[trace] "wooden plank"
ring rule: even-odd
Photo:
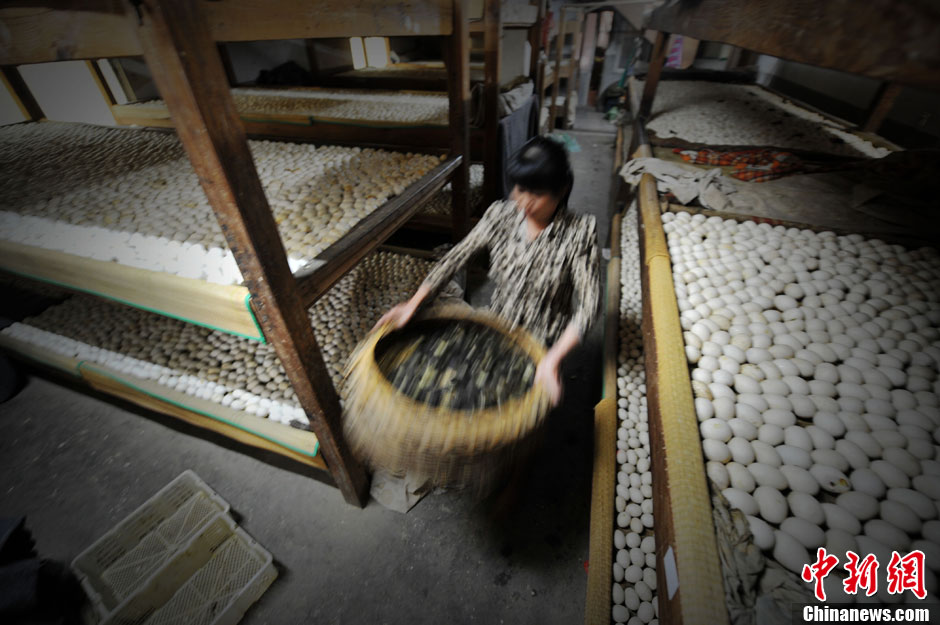
[[[348,123],[316,121],[304,116],[272,115],[258,116],[245,113],[240,115],[246,134],[254,138],[275,138],[338,145],[349,145],[397,150],[403,149],[436,151],[450,148],[451,134],[448,126],[393,127],[380,127]],[[175,127],[168,111],[164,106],[117,105],[113,108],[117,124],[169,128]]]
[[[303,0],[227,0],[223,2],[204,0],[197,4],[205,11],[212,40],[219,42],[365,36],[410,36],[449,35],[452,31],[451,0],[402,0],[393,4],[374,0],[323,0],[313,3]],[[0,9],[0,26],[5,34],[4,44],[0,49],[0,66],[63,60],[108,58],[141,55],[143,50],[131,23],[124,17],[126,11],[134,15],[135,23],[140,23],[134,3],[110,0],[17,0],[17,6]]]
[[[453,156],[355,225],[348,233],[321,253],[311,264],[296,273],[297,288],[305,305],[310,306],[338,280],[365,256],[382,243],[419,210],[421,205],[436,194],[459,168],[461,158]]]
[[[936,90],[940,88],[940,6],[932,2],[897,2],[893,0],[874,0],[862,3],[851,0],[792,0],[784,3],[771,0],[702,0],[695,2],[669,3],[652,12],[648,28],[690,36],[702,40],[724,42],[750,50],[794,61]]]
[[[109,62],[117,78],[124,93],[125,101],[131,102],[137,100],[137,97],[124,69],[123,65],[119,59],[112,59]]]
[[[131,5],[120,0],[59,0],[37,1],[21,0],[13,6],[0,7],[0,29],[4,34],[3,44],[0,48],[0,65],[13,65],[62,60],[107,58],[141,55],[141,47],[124,13]]]
[[[81,376],[89,386],[98,391],[130,402],[147,409],[179,419],[190,424],[219,434],[247,445],[279,454],[306,465],[328,470],[323,458],[317,452],[317,439],[313,433],[242,412],[210,401],[184,394],[151,381],[129,376],[104,366],[85,362],[80,367]]]
[[[641,120],[647,120],[651,112],[656,90],[667,53],[666,44],[669,38],[669,33],[661,31],[657,34],[637,115]]]
[[[7,89],[13,98],[23,116],[28,120],[37,121],[45,118],[43,111],[29,89],[18,70],[15,66],[2,66],[0,69],[0,78]]]
[[[452,31],[452,0],[401,0],[391,3],[374,0],[319,0],[314,3],[307,0],[226,0],[222,2],[202,1],[212,37],[218,42],[368,36],[413,36],[450,35]]]
[[[643,336],[649,418],[650,441],[652,466],[658,588],[659,592],[659,620],[663,623],[686,625],[701,623],[723,625],[729,622],[723,586],[698,423],[695,413],[671,270],[671,263],[662,225],[655,179],[646,173],[640,181],[638,223],[641,245],[641,278],[643,294]],[[670,570],[677,571],[675,581],[666,572]]]
[[[876,133],[891,110],[902,89],[901,85],[895,82],[889,82],[881,85],[873,100],[862,129],[867,132]]]
[[[251,156],[208,25],[199,5],[183,0],[143,0],[141,23],[132,16],[148,66],[176,124],[177,132],[187,152],[253,297],[252,304],[268,341],[274,347],[302,407],[306,411],[331,474],[347,502],[362,506],[367,501],[369,481],[362,467],[352,455],[342,435],[340,401],[332,385],[288,263],[280,237]],[[299,21],[302,14],[288,16]]]
[[[536,109],[539,111],[542,103],[542,87],[543,69],[541,65],[542,31],[544,16],[545,3],[541,0],[539,0],[537,16],[535,23],[530,26],[528,32],[528,39],[530,46],[530,71],[529,75],[533,82],[534,90],[537,100],[537,105]]]
[[[45,367],[76,376],[80,375],[78,368],[79,362],[76,358],[63,355],[31,343],[10,337],[4,334],[0,334],[0,349],[4,350],[11,355],[33,363],[37,363]]]
[[[559,11],[559,30],[556,39],[556,44],[554,74],[548,121],[550,132],[554,130],[557,111],[557,99],[559,94],[561,75],[563,70],[562,65],[562,61],[565,33],[566,35],[564,16],[565,8],[563,4]]]
[[[0,241],[0,270],[92,294],[132,306],[245,337],[259,339],[263,338],[247,304],[249,292],[245,286],[216,284],[166,273],[147,270],[7,241]]]
[[[502,29],[500,11],[501,0],[485,0],[483,20],[485,24],[484,39],[484,64],[485,70],[483,103],[484,109],[484,183],[483,192],[484,202],[488,204],[501,198],[503,194],[499,186],[501,176],[499,171],[500,149],[498,139],[499,117],[499,106],[501,49]]]
[[[444,52],[447,64],[449,109],[449,116],[451,133],[451,157],[457,161],[457,166],[451,177],[452,198],[452,236],[455,241],[462,239],[468,231],[469,177],[470,155],[470,135],[469,131],[470,101],[469,40],[467,17],[467,0],[453,0],[453,10],[452,37],[444,40]]]
[[[579,78],[581,47],[583,32],[583,13],[579,11],[577,20],[575,20],[574,33],[574,37],[572,47],[572,55],[569,61],[570,72],[566,87],[566,91],[562,116],[562,128],[568,129],[569,110],[571,99],[577,82]]]
[[[218,43],[216,47],[229,85],[232,86],[236,86],[238,82],[227,46],[225,43]]]
[[[605,312],[604,360],[603,365],[604,376],[603,399],[595,406],[594,427],[594,447],[589,546],[589,561],[585,615],[585,625],[609,625],[611,604],[611,569],[613,562],[614,505],[617,465],[616,461],[618,388],[617,383],[617,361],[619,350],[620,288],[620,237],[621,219],[618,212],[612,220],[610,234],[611,257],[607,269]]]

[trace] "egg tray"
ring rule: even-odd
[[[232,97],[238,112],[243,116],[250,116],[259,118],[284,116],[299,117],[309,117],[312,123],[336,121],[351,125],[358,122],[367,127],[399,127],[446,126],[448,122],[448,97],[443,93],[382,90],[307,88],[294,87],[285,89],[239,88],[232,90]],[[124,105],[138,116],[143,112],[151,111],[159,115],[165,115],[166,107],[164,100],[152,100]]]
[[[647,130],[666,143],[671,139],[680,139],[696,144],[712,145],[769,146],[856,157],[883,157],[890,151],[851,133],[847,127],[787,100],[756,85],[731,84],[712,81],[664,80],[659,82]]]
[[[381,342],[392,330],[387,324],[367,336],[354,352],[347,368],[347,395],[343,425],[346,438],[353,452],[368,465],[394,474],[426,479],[431,485],[472,487],[480,493],[488,490],[511,462],[512,457],[528,444],[548,413],[550,403],[542,385],[531,385],[525,393],[479,410],[456,410],[420,402],[399,391],[387,378],[381,367]],[[512,329],[490,314],[459,307],[443,307],[428,312],[415,322],[475,323],[497,332],[536,363],[544,356],[544,347],[523,329]]]
[[[230,505],[192,471],[188,469],[172,481],[74,559],[72,566],[96,613],[103,622],[110,622],[116,610],[141,587],[147,584],[174,555],[185,547],[207,524],[214,517],[228,513]]]

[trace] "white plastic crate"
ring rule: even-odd
[[[197,533],[219,514],[226,514],[230,508],[228,503],[191,471],[187,470],[162,489],[120,523],[73,560],[72,567],[80,580],[98,619],[102,622],[109,622],[113,611],[126,599],[148,582],[175,553],[186,547]]]
[[[195,535],[185,549],[176,553],[147,583],[118,607],[108,621],[117,625],[233,625],[239,621],[245,612],[264,592],[277,576],[272,556],[237,525],[227,514],[217,514]]]

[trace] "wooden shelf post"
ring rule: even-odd
[[[351,454],[341,434],[341,408],[287,261],[286,255],[248,147],[245,132],[234,104],[219,55],[200,5],[186,0],[144,0],[137,11],[128,11],[154,79],[172,115],[180,139],[189,156],[252,295],[256,315],[268,341],[274,346],[302,406],[308,415],[331,474],[347,502],[361,506],[367,501],[369,482],[364,470]]]
[[[462,156],[461,162],[451,178],[452,195],[452,232],[455,241],[461,240],[468,230],[469,167],[470,163],[469,148],[470,142],[468,116],[470,105],[469,62],[469,30],[466,15],[466,0],[453,0],[453,31],[452,36],[444,40],[445,60],[448,70],[449,117],[451,132],[451,154]]]
[[[500,0],[486,0],[484,8],[484,98],[484,108],[486,112],[484,123],[484,207],[502,197],[502,189],[498,188],[498,183],[502,177],[498,169],[500,160],[498,139],[499,119],[498,109],[500,88],[499,73],[500,73],[502,28],[500,9]]]
[[[9,90],[17,105],[23,115],[27,120],[36,121],[43,119],[45,115],[30,91],[15,65],[5,65],[0,68],[0,77],[5,85]]]
[[[863,131],[876,133],[891,110],[895,101],[901,92],[902,86],[895,82],[885,82],[880,87],[872,100],[872,104],[866,117],[866,121],[863,127]]]
[[[562,113],[562,128],[566,130],[569,118],[570,101],[579,77],[584,16],[583,11],[579,10],[576,22],[576,29],[573,40],[571,57],[569,61],[570,65],[569,74],[566,87],[566,93],[564,101],[564,109]]]
[[[549,113],[549,132],[554,131],[557,108],[557,100],[559,93],[562,68],[561,64],[563,53],[565,33],[565,6],[562,4],[558,11],[557,19],[558,21],[558,31],[556,37],[555,68],[554,69],[552,92]]]
[[[669,37],[669,33],[659,31],[656,38],[640,104],[638,113],[638,117],[644,120],[648,118],[651,112],[656,90],[667,53],[666,46]]]

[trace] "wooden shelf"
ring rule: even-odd
[[[671,3],[654,10],[646,27],[662,32],[680,34],[702,40],[721,42],[779,58],[934,90],[940,88],[940,9],[932,3],[882,0],[860,3],[849,0],[796,0],[789,2],[766,2],[759,0],[704,0],[694,3]]]
[[[274,452],[306,465],[327,470],[324,460],[319,454],[319,444],[314,433],[256,416],[183,393],[154,382],[123,373],[102,365],[79,361],[74,358],[65,357],[50,350],[16,339],[0,335],[0,348],[18,358],[76,377],[93,389],[128,401],[144,408],[179,419],[193,425],[218,433],[247,445]]]
[[[121,303],[251,339],[265,340],[250,304],[250,290],[242,285],[223,285],[89,258],[0,240],[0,270],[100,296]],[[461,161],[461,157],[453,157],[443,162],[362,220],[296,274],[299,289],[304,295],[305,306],[309,306],[360,260],[382,243],[399,227],[420,209],[421,205],[447,183]],[[452,221],[444,218],[450,228]]]
[[[265,4],[250,0],[202,1],[167,0],[126,3],[96,0],[78,5],[70,0],[51,0],[38,6],[0,7],[0,29],[4,34],[0,66],[67,60],[143,56],[164,101],[175,128],[242,273],[259,326],[275,350],[319,443],[314,463],[327,461],[331,476],[347,501],[362,507],[368,496],[368,479],[363,468],[352,455],[342,435],[340,404],[306,314],[305,301],[312,301],[417,210],[419,204],[450,180],[453,186],[455,235],[465,233],[469,134],[466,104],[470,101],[466,17],[460,0],[408,0],[392,4],[371,0],[328,0],[314,4],[300,0],[274,0]],[[391,142],[390,134],[403,129],[355,128],[334,123],[292,124],[290,120],[249,120],[243,125],[235,106],[217,44],[221,42],[373,36],[415,36],[434,36],[442,39],[449,70],[441,71],[448,95],[449,115],[446,135],[417,138],[419,129],[408,129],[414,140],[448,150],[449,160],[379,209],[321,255],[301,277],[293,276],[246,140],[246,131],[262,136],[297,136],[334,142]],[[174,404],[138,385],[133,392],[108,372],[94,371],[86,374],[97,388],[175,416],[212,427],[237,440],[265,438],[189,410],[178,414]],[[76,288],[98,292],[129,303],[143,293],[120,297],[105,292],[125,289],[124,273],[104,270],[103,283],[86,284],[83,276],[73,276]],[[30,250],[13,250],[22,271]],[[147,274],[133,274],[133,282],[165,279]],[[89,273],[103,269],[104,264],[88,265]],[[23,271],[40,279],[50,279],[51,268],[45,276]],[[170,291],[181,282],[168,277]],[[72,259],[58,256],[55,261],[68,262]]]
[[[256,340],[265,340],[250,306],[250,291],[244,286],[217,284],[163,272],[153,271],[36,247],[0,240],[0,270],[16,275],[51,283],[199,325]]]
[[[252,0],[227,0],[223,3],[201,0],[195,9],[204,14],[210,36],[213,41],[224,42],[370,36],[452,35],[453,31],[453,8],[451,0],[407,0],[391,4],[372,0],[323,0],[314,4],[300,0],[277,0],[263,4]],[[138,56],[145,52],[135,29],[137,22],[125,16],[125,5],[107,0],[95,0],[78,5],[68,0],[50,0],[37,7],[0,8],[0,21],[8,37],[0,51],[0,65],[14,65],[77,59],[91,59]]]

